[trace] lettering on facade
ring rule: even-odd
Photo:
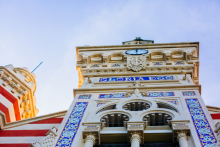
[[[105,78],[101,78],[100,77],[99,82],[111,82],[126,81],[142,81],[157,80],[174,80],[174,77],[172,76],[150,76],[148,77],[119,77]]]

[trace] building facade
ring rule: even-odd
[[[27,118],[19,121],[7,122],[6,116],[2,109],[0,137],[0,146],[6,146],[59,147],[155,147],[217,147],[218,133],[220,126],[218,122],[220,118],[220,108],[205,105],[201,95],[201,85],[199,85],[199,42],[170,43],[156,43],[152,40],[144,40],[138,37],[131,41],[123,42],[122,45],[102,46],[84,46],[76,47],[77,59],[77,67],[79,79],[78,89],[74,89],[74,99],[68,110],[38,117]]]

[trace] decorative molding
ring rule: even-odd
[[[79,95],[78,99],[90,99],[91,98],[91,94],[86,94],[82,95]]]
[[[171,103],[177,105],[177,101],[166,101]]]
[[[111,67],[120,67],[121,65],[117,63],[113,64],[112,63]]]
[[[27,93],[27,91],[25,91],[25,90],[21,88],[20,84],[14,82],[16,81],[9,76],[6,76],[4,72],[2,71],[0,71],[0,77],[4,82],[2,84],[4,87],[8,85],[10,85],[12,88],[11,92],[14,94],[16,91],[18,92],[19,96],[24,93]]]
[[[153,75],[154,74],[158,74],[158,72],[160,72],[164,74],[171,74],[182,73],[180,72],[184,70],[188,73],[193,73],[193,65],[182,65],[181,67],[178,65],[174,65],[170,66],[150,66],[140,72],[143,74],[149,74]],[[99,75],[122,75],[122,76],[126,73],[128,75],[133,75],[134,73],[133,71],[126,69],[128,68],[122,67],[118,68],[106,67],[101,67],[97,68],[83,68],[79,70],[83,72],[82,73],[80,72],[83,76],[87,76],[92,75],[94,76],[98,74]]]
[[[175,65],[184,65],[185,64],[184,61],[177,61],[176,60]]]
[[[145,69],[146,67],[146,55],[127,55],[127,68],[132,70],[133,71],[137,72],[141,70],[141,69]]]
[[[101,78],[100,77],[99,82],[117,82],[121,81],[119,82],[124,81],[142,81],[157,80],[174,80],[174,76],[149,76],[145,77],[119,77],[105,78]]]
[[[153,66],[163,65],[163,62],[153,62]]]
[[[134,81],[134,83],[129,85],[128,87],[144,87],[145,85],[140,83],[140,81]]]
[[[174,131],[178,131],[176,132],[181,131],[185,131],[189,133],[187,134],[190,134],[189,130],[190,131],[188,124],[184,123],[172,123],[172,130]]]
[[[74,139],[76,135],[82,119],[86,109],[88,105],[88,102],[76,102],[75,106],[74,106],[72,111],[63,129],[61,134],[58,139],[58,140],[55,146],[57,147],[64,146],[71,146]]]
[[[211,147],[216,145],[217,141],[210,125],[202,108],[200,103],[197,98],[189,98],[191,99],[186,99],[186,103],[191,116],[191,118],[195,127],[198,137],[202,146],[203,147]]]
[[[89,67],[91,68],[99,68],[100,65],[96,64],[94,64]]]
[[[100,94],[99,97],[100,99],[107,98],[129,98],[130,96],[131,95],[126,95],[126,93],[117,93],[113,94]]]
[[[97,103],[97,107],[98,107],[105,104],[107,103]]]
[[[195,96],[195,94],[196,96],[195,91],[184,91],[182,92],[183,96]]]
[[[128,98],[132,96],[132,94],[138,95],[139,93],[140,95],[140,92],[136,90],[136,94],[134,90],[134,92],[121,93],[107,94],[101,94],[99,95],[99,99],[108,98]],[[175,96],[175,93],[173,92],[141,92],[141,96],[144,97],[164,97]],[[173,103],[177,105],[177,102],[175,101],[168,101],[172,103]]]
[[[39,141],[38,141],[30,146],[31,147],[51,147],[55,145],[55,139],[57,135],[56,133],[58,129],[54,126],[51,130],[48,130],[50,131],[46,134],[47,136],[46,137]]]
[[[148,96],[142,94],[142,97],[164,97],[175,96],[175,93],[173,92],[148,92]]]
[[[133,125],[129,124],[127,126],[127,130],[130,131],[140,131],[138,130],[143,131],[144,129],[144,125],[142,124],[143,125],[137,124],[131,124]]]

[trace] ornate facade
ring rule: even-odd
[[[220,108],[205,105],[201,96],[201,87],[199,84],[199,42],[171,43],[155,43],[151,40],[144,40],[139,37],[134,40],[125,42],[121,45],[103,46],[88,46],[76,47],[77,59],[77,67],[79,78],[79,88],[74,90],[74,99],[67,112],[65,111],[39,117],[35,117],[16,122],[6,123],[2,124],[2,130],[0,130],[0,146],[11,146],[54,147],[132,147],[216,147],[218,142],[220,126],[218,122],[220,118]],[[147,50],[147,54],[126,54],[125,52],[129,50],[136,50],[138,53],[138,49]],[[16,135],[16,131],[25,134],[30,134],[25,136],[12,135],[6,136],[12,132]]]

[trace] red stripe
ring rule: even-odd
[[[0,110],[5,114],[6,118],[6,120],[8,123],[11,122],[10,116],[8,108],[1,103],[0,104]]]
[[[6,90],[0,85],[0,94],[1,94],[6,98],[12,103],[13,103],[18,100]]]
[[[220,119],[220,113],[214,113],[216,114],[211,114],[212,119]]]
[[[58,123],[62,123],[63,118],[52,118],[44,120],[43,120],[31,123],[29,124],[49,124]]]
[[[21,118],[19,106],[18,101],[15,101],[13,104],[15,115],[16,121],[21,120]],[[16,112],[16,110],[17,110],[17,111]]]
[[[0,94],[2,95],[7,99],[13,104],[14,110],[16,121],[21,120],[20,111],[18,103],[18,99],[16,98],[9,92],[0,85]]]
[[[0,147],[28,147],[32,144],[0,144]]]
[[[0,137],[17,137],[17,136],[21,137],[25,136],[29,137],[32,136],[46,136],[46,133],[50,130],[1,130],[0,133]]]

